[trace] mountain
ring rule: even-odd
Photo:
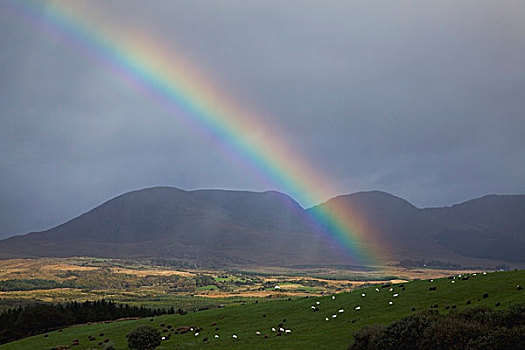
[[[283,194],[273,191],[259,193],[249,192],[213,190],[186,191],[170,187],[157,187],[131,192],[117,197],[74,219],[47,231],[12,237],[0,241],[0,256],[6,257],[35,256],[53,256],[57,257],[78,256],[90,256],[120,258],[172,258],[212,266],[239,265],[258,265],[271,266],[276,265],[348,263],[348,258],[328,245],[318,236],[308,233],[308,220],[303,209],[291,198]]]
[[[308,210],[322,210],[330,212],[332,208],[345,208],[344,211],[357,218],[370,236],[374,237],[374,241],[383,243],[390,258],[399,260],[404,258],[432,259],[455,262],[484,263],[478,259],[498,260],[517,263],[525,261],[525,195],[491,195],[469,201],[449,207],[420,209],[402,199],[381,191],[371,191],[336,197],[321,205]]]
[[[384,260],[397,261],[408,258],[413,259],[437,260],[479,266],[507,262],[525,264],[525,206],[525,195],[503,196],[488,196],[449,207],[420,209],[405,200],[381,191],[362,192],[336,197],[318,206],[305,210],[290,197],[276,191],[260,192],[213,190],[186,191],[171,187],[156,187],[123,194],[70,221],[46,231],[11,237],[0,241],[0,257],[91,256],[114,258],[162,258],[212,267],[239,266],[345,265],[359,263],[351,259],[330,236],[311,222],[317,211],[332,213],[343,211],[355,227],[351,228],[376,244]]]

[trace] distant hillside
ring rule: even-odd
[[[330,211],[335,207],[343,208],[365,228],[362,233],[382,245],[387,260],[415,259],[436,260],[472,265],[492,265],[503,262],[521,265],[525,264],[525,196],[488,196],[445,208],[419,209],[402,199],[380,191],[363,192],[336,197],[316,207],[304,210],[291,198],[281,193],[273,191],[258,193],[252,192],[213,190],[186,191],[170,187],[156,187],[128,193],[115,198],[74,219],[47,231],[12,237],[0,241],[0,257],[89,256],[120,258],[162,258],[194,264],[217,267],[247,265],[256,266],[329,265],[345,265],[358,263],[346,255],[330,238],[330,234],[316,231],[311,223],[311,213],[317,210]]]
[[[347,212],[359,219],[378,242],[384,242],[393,257],[400,259],[409,257],[432,260],[464,262],[472,258],[499,260],[513,262],[525,262],[525,195],[491,195],[449,207],[439,208],[418,209],[405,200],[380,191],[371,191],[336,197],[321,205],[310,209],[312,211],[322,208],[345,207]]]
[[[349,263],[348,258],[330,247],[319,237],[308,232],[306,213],[291,197],[272,191],[262,193],[214,190],[186,191],[168,187],[157,187],[128,193],[115,198],[72,220],[46,231],[13,237],[0,241],[0,253],[3,257],[34,256],[53,256],[57,257],[88,256],[127,258],[171,258],[194,264],[213,266],[249,265],[276,265]]]

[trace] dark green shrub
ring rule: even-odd
[[[440,314],[435,310],[428,311],[396,321],[387,326],[369,326],[355,333],[354,340],[349,349],[353,350],[434,349],[460,350],[472,350],[493,349],[497,350],[516,349],[525,349],[525,307],[521,305],[514,305],[507,310],[496,310],[485,307],[469,308],[458,312],[454,312],[447,315]]]
[[[354,335],[354,342],[349,349],[352,350],[364,350],[373,349],[375,342],[376,344],[377,337],[383,333],[385,327],[381,325],[370,325],[372,326],[367,326],[358,331]]]
[[[130,332],[127,337],[128,341],[128,346],[130,349],[143,350],[150,350],[155,348],[161,344],[161,335],[159,331],[149,326],[139,326]]]

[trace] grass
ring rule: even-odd
[[[125,335],[137,326],[146,324],[165,331],[163,335],[168,335],[167,324],[174,327],[196,325],[204,328],[197,337],[192,333],[181,335],[172,335],[168,341],[163,342],[159,349],[346,349],[350,343],[352,333],[366,325],[377,323],[385,324],[413,313],[412,308],[419,310],[426,309],[437,304],[440,311],[449,312],[454,305],[456,309],[468,308],[467,301],[471,301],[471,306],[481,306],[495,307],[496,303],[500,303],[499,308],[507,308],[512,304],[525,302],[525,291],[516,289],[517,284],[525,285],[525,271],[514,271],[484,274],[470,275],[469,280],[440,278],[433,281],[423,280],[403,283],[405,290],[398,284],[393,286],[393,290],[374,286],[336,295],[334,301],[331,296],[302,298],[289,301],[250,302],[243,305],[237,305],[180,315],[168,315],[145,319],[123,321],[70,327],[62,330],[50,332],[47,337],[42,334],[0,346],[0,349],[49,349],[59,345],[67,345],[77,338],[81,344],[70,349],[104,348],[97,344],[107,338],[113,342],[117,349],[127,349]],[[284,320],[284,328],[293,330],[291,334],[279,336],[270,330]],[[317,305],[319,311],[315,312],[311,309],[311,305]],[[96,336],[96,341],[88,341],[89,335]],[[435,286],[436,290],[430,291],[428,286]],[[239,337],[235,341],[232,337],[233,333]],[[215,333],[221,336],[218,340],[214,338]],[[488,298],[483,298],[483,293],[488,293]],[[269,338],[265,339],[263,334],[268,334]],[[354,310],[358,306],[362,308],[358,311]],[[255,335],[258,330],[262,335]],[[208,341],[202,342],[206,336]],[[399,296],[393,297],[396,292]],[[344,312],[338,313],[341,308]]]

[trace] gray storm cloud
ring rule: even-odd
[[[324,174],[339,194],[378,189],[396,194],[419,206],[448,205],[489,193],[524,193],[525,185],[525,7],[522,1],[434,1],[430,2],[296,1],[150,1],[113,1],[90,1],[90,6],[121,30],[134,29],[171,48],[196,63],[236,99],[262,112],[260,123],[276,129],[303,158]],[[154,185],[170,185],[186,189],[213,188],[265,190],[272,185],[226,155],[216,138],[195,134],[174,114],[168,112],[147,96],[119,80],[111,71],[61,40],[20,19],[11,9],[11,0],[0,3],[0,217],[0,237],[51,227],[85,211],[122,192]],[[47,16],[46,3],[41,2],[41,16]]]

